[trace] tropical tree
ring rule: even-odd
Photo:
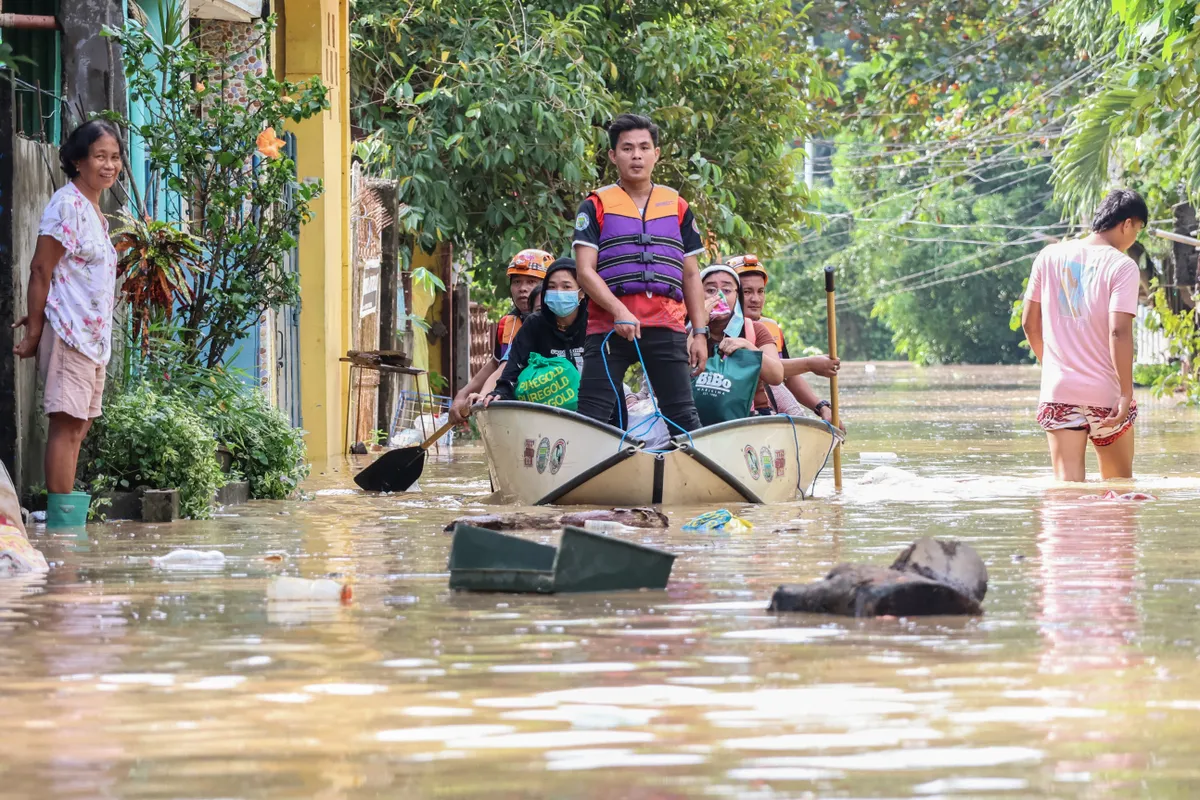
[[[353,33],[356,124],[381,143],[374,165],[399,179],[407,211],[402,221],[421,248],[449,241],[474,251],[477,277],[499,276],[499,268],[516,250],[533,245],[565,252],[576,207],[588,190],[611,178],[603,123],[617,113],[631,110],[650,114],[662,125],[664,156],[657,179],[678,187],[691,201],[716,250],[762,248],[786,242],[803,216],[806,194],[795,178],[799,165],[793,144],[815,130],[814,103],[835,93],[796,25],[802,18],[780,0],[728,0],[679,6],[608,1],[585,7],[553,0],[514,7],[500,2],[455,0],[416,6],[397,0],[359,0]]]
[[[610,111],[601,76],[583,52],[589,47],[586,27],[596,10],[582,6],[561,18],[535,8],[513,6],[494,0],[460,0],[414,5],[396,0],[359,0],[353,24],[351,66],[356,125],[379,140],[374,168],[399,179],[404,212],[400,220],[417,245],[429,251],[445,240],[473,250],[478,264],[498,263],[525,247],[556,245],[564,241],[564,221],[572,217],[581,187],[594,181],[594,125]]]
[[[1200,60],[1200,25],[1196,25],[1200,4],[1183,0],[1114,0],[1110,6],[1097,0],[1064,0],[1059,22],[1066,34],[1085,37],[1092,43],[1094,60],[1103,62],[1103,68],[1090,84],[1088,94],[1073,113],[1064,146],[1055,156],[1055,189],[1066,205],[1085,211],[1094,206],[1114,177],[1140,187],[1156,212],[1189,198],[1195,204],[1200,198],[1200,90],[1195,79],[1196,65]]]
[[[300,227],[311,218],[310,204],[323,192],[320,184],[297,183],[294,164],[283,150],[284,141],[277,134],[287,120],[299,121],[316,115],[326,107],[326,89],[317,77],[301,83],[279,80],[268,67],[262,74],[235,70],[233,44],[216,53],[202,46],[186,29],[187,16],[177,2],[164,2],[161,36],[130,19],[120,30],[105,29],[122,49],[129,93],[147,110],[141,122],[116,118],[145,141],[148,179],[166,191],[183,199],[184,228],[203,245],[203,269],[190,272],[190,290],[179,295],[176,315],[183,347],[178,354],[186,363],[214,367],[221,364],[228,349],[257,324],[263,310],[298,303],[299,277],[284,268],[284,258],[296,245]],[[270,64],[264,48],[275,21],[271,17],[257,24],[261,63]],[[239,82],[241,95],[235,98],[230,85]]]
[[[773,310],[818,343],[825,337],[815,321],[824,319],[823,298],[813,259],[838,268],[840,337],[845,353],[875,358],[897,353],[922,362],[1013,362],[1026,356],[1008,322],[1032,253],[1065,230],[1051,201],[1049,151],[1061,131],[1065,110],[1078,90],[1069,76],[1078,69],[1074,49],[1065,58],[1044,15],[1045,0],[1004,0],[1000,3],[898,0],[884,5],[818,0],[809,11],[813,35],[822,47],[827,70],[841,85],[840,101],[824,110],[824,118],[835,135],[817,143],[816,181],[826,184],[812,213],[819,224],[805,231],[780,259],[780,288],[793,297],[775,299]]]

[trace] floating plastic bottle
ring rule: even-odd
[[[586,519],[582,527],[586,530],[597,533],[605,534],[634,532],[637,529],[614,520]]]

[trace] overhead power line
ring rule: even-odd
[[[856,222],[889,223],[908,225],[918,225],[948,229],[968,229],[977,228],[1015,230],[1045,230],[1070,226],[1069,222],[1058,222],[1053,224],[1028,226],[999,224],[995,223],[942,223],[904,218],[888,219],[859,217],[853,218],[841,213],[831,212],[809,211],[808,213],[832,219],[841,218],[852,219]]]

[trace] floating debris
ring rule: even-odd
[[[272,579],[267,588],[267,599],[273,601],[341,602],[347,603],[352,600],[353,592],[349,583],[340,583],[331,579],[308,579],[286,576],[279,576]]]
[[[16,527],[0,523],[0,578],[24,574],[45,573],[49,572],[49,566],[43,554],[32,545]]]
[[[528,593],[603,592],[666,588],[676,554],[567,526],[558,548],[487,529],[460,524],[455,531],[449,562],[450,588],[471,591]]]
[[[1156,501],[1158,498],[1147,493],[1139,492],[1128,492],[1123,494],[1119,494],[1113,490],[1108,490],[1104,495],[1090,495],[1082,496],[1079,500],[1094,501]]]
[[[187,568],[224,566],[227,557],[220,551],[213,550],[209,551],[203,551],[191,549],[179,549],[171,552],[165,556],[152,558],[151,563],[155,566],[161,568]]]
[[[752,523],[734,515],[726,509],[721,509],[700,515],[690,520],[681,527],[686,531],[711,531],[718,530],[733,533],[741,533],[753,529]]]
[[[490,530],[553,530],[567,526],[586,527],[589,521],[593,523],[614,523],[633,528],[666,529],[669,525],[669,517],[653,508],[641,507],[637,508],[618,508],[571,512],[562,514],[517,512],[459,517],[445,527],[444,532],[453,532],[456,525],[462,524]]]
[[[981,603],[987,590],[987,569],[974,549],[957,541],[943,541],[925,537],[907,548],[889,568],[841,563],[822,580],[808,585],[780,586],[773,595],[768,610],[833,614],[860,617],[889,616],[902,617],[936,615],[977,615],[982,613]]]

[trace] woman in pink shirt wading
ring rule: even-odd
[[[78,127],[60,148],[60,163],[69,180],[51,199],[40,222],[27,293],[27,314],[13,326],[25,326],[25,336],[13,349],[19,358],[37,357],[45,387],[43,408],[50,419],[45,457],[46,487],[51,495],[67,495],[73,491],[79,451],[93,419],[100,416],[106,366],[110,358],[117,257],[100,204],[101,193],[113,185],[123,165],[117,129],[107,121],[93,120]]]
[[[1129,478],[1133,473],[1134,441],[1133,425],[1138,410],[1133,398],[1133,320],[1138,306],[1139,268],[1125,253],[1148,222],[1148,208],[1137,192],[1116,189],[1105,198],[1092,220],[1092,234],[1081,240],[1061,242],[1045,248],[1035,260],[1024,299],[1022,322],[1025,334],[1043,369],[1037,421],[1046,432],[1056,479],[1063,481],[1085,481],[1085,456],[1089,438],[1096,449],[1102,479]]]

